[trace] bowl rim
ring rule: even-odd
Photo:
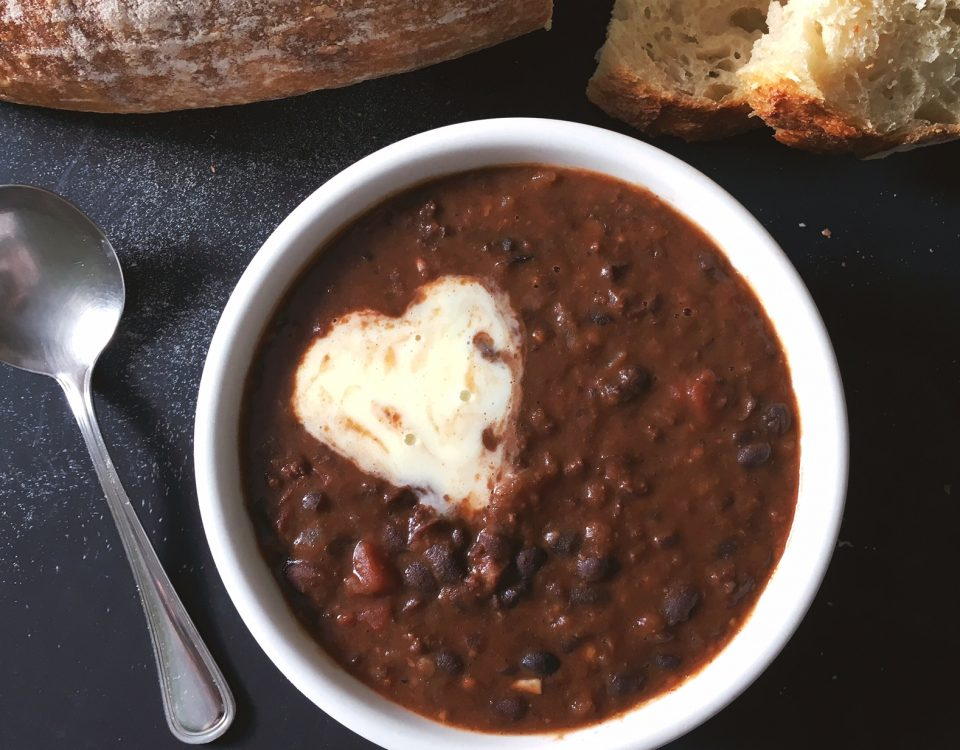
[[[845,499],[848,467],[848,430],[843,390],[836,358],[821,318],[803,282],[777,243],[745,208],[709,178],[677,158],[634,138],[596,127],[571,122],[533,118],[499,118],[445,126],[403,139],[355,162],[319,187],[285,218],[250,261],[229,298],[211,340],[198,393],[194,438],[194,462],[201,518],[211,553],[227,592],[251,634],[281,673],[322,710],[356,733],[383,746],[397,749],[422,748],[427,741],[458,743],[469,748],[494,747],[591,746],[623,750],[656,747],[694,728],[731,702],[769,665],[795,631],[817,592],[836,544]],[[537,163],[584,168],[643,186],[696,224],[711,237],[754,290],[787,353],[801,424],[800,483],[796,511],[785,549],[755,607],[735,635],[707,665],[672,690],[598,724],[558,732],[499,736],[440,724],[395,705],[347,674],[300,627],[259,553],[243,555],[254,535],[239,488],[237,425],[240,397],[250,360],[266,324],[286,290],[317,251],[348,222],[402,188],[441,175],[477,167],[516,163]],[[798,373],[803,373],[803,400],[798,389]],[[797,531],[803,503],[803,534]],[[527,154],[530,158],[496,158]]]

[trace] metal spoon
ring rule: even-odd
[[[159,673],[164,710],[171,732],[181,741],[192,744],[206,743],[222,735],[234,719],[235,703],[230,690],[167,577],[123,489],[98,428],[91,397],[91,373],[100,354],[113,335],[124,307],[124,284],[118,258],[100,229],[76,207],[54,194],[33,186],[0,185],[0,360],[28,371],[51,376],[60,384],[79,425],[117,527],[139,591]]]

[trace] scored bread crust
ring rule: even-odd
[[[552,0],[238,0],[0,0],[0,99],[55,108],[103,112],[151,112],[239,104],[305,93],[417,68],[459,56],[550,25]]]
[[[742,98],[729,97],[721,103],[670,91],[647,83],[626,67],[609,67],[602,64],[588,83],[587,94],[591,101],[612,116],[648,133],[676,135],[690,141],[715,139],[743,132],[762,125],[761,121],[750,117],[750,105]]]
[[[852,153],[860,157],[879,157],[895,152],[948,141],[960,138],[960,125],[926,123],[887,133],[880,133],[861,126],[828,105],[825,100],[802,90],[795,82],[784,79],[756,83],[747,91],[747,99],[754,112],[768,125],[774,129],[774,137],[786,145],[818,153]]]

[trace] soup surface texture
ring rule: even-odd
[[[241,452],[246,499],[264,555],[303,625],[344,669],[389,699],[438,721],[493,732],[549,731],[597,722],[675,686],[707,663],[744,622],[781,554],[792,520],[798,487],[799,427],[786,357],[756,297],[702,230],[640,188],[592,173],[534,165],[499,167],[450,175],[397,194],[352,223],[318,255],[280,302],[251,366],[243,402]],[[460,503],[428,486],[398,486],[374,466],[431,473],[427,436],[403,433],[412,460],[348,418],[336,396],[305,429],[306,400],[298,400],[298,370],[317,341],[327,346],[358,407],[395,387],[389,364],[378,376],[348,358],[404,337],[403,325],[426,325],[423,311],[432,291],[460,285],[437,309],[481,310],[462,324],[496,320],[499,333],[469,339],[481,358],[472,366],[500,390],[488,401],[507,410],[478,437],[451,405],[459,434],[438,442],[440,451],[467,437],[490,452],[489,482],[469,477],[482,496]],[[414,394],[396,407],[402,413],[474,398],[472,381],[458,384],[435,362],[421,379],[407,370]],[[455,337],[447,343],[404,349],[412,360],[450,351],[449,362],[464,366],[472,350]],[[318,440],[333,415],[357,427],[357,441]],[[391,452],[393,463],[346,455],[364,440]],[[367,318],[353,334],[346,325]]]

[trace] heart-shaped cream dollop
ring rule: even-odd
[[[422,286],[402,316],[392,317],[367,309],[343,315],[307,349],[295,375],[293,411],[309,433],[363,470],[400,487],[410,487],[422,500],[444,513],[461,506],[479,510],[488,503],[491,491],[506,469],[509,438],[518,405],[522,364],[521,327],[505,296],[470,277],[447,275]]]

